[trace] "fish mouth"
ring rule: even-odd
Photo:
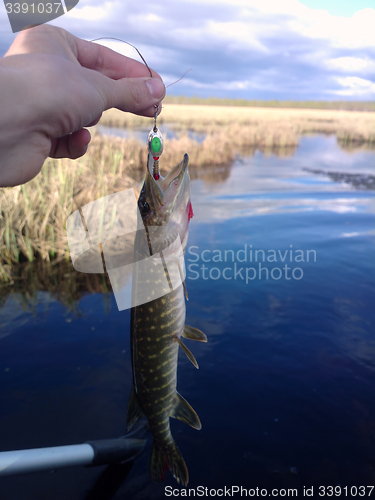
[[[183,160],[171,170],[164,179],[161,175],[157,180],[152,176],[154,159],[150,153],[148,159],[147,170],[144,185],[142,191],[144,190],[145,200],[152,209],[157,213],[163,213],[172,211],[177,200],[181,196],[181,191],[187,187],[189,183],[188,170],[189,157],[185,153]]]

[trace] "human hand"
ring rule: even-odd
[[[0,60],[0,186],[13,186],[27,182],[38,174],[46,158],[78,158],[85,154],[91,135],[84,127],[95,125],[99,120],[103,111],[113,107],[140,115],[154,117],[155,107],[165,97],[165,87],[159,75],[154,70],[152,79],[146,66],[100,45],[85,41],[74,36],[62,29],[47,25],[43,25],[20,32],[4,58]]]

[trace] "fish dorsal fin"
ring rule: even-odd
[[[183,350],[185,354],[186,354],[188,358],[193,364],[198,370],[199,368],[198,364],[194,356],[190,351],[183,343],[179,338],[176,338],[177,341],[179,345]]]
[[[174,405],[171,411],[170,417],[178,419],[186,423],[195,429],[200,430],[202,426],[200,420],[198,416],[194,410],[184,398],[176,391],[176,395]]]
[[[185,324],[182,336],[188,339],[193,340],[204,342],[207,342],[207,338],[205,334],[201,331],[200,330],[190,326],[186,325]]]
[[[129,432],[135,425],[144,415],[144,413],[140,406],[134,385],[133,384],[127,410],[127,432]]]

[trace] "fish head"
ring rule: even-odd
[[[188,169],[188,163],[189,159],[187,154],[185,154],[183,160],[169,172],[165,178],[160,175],[156,180],[153,175],[153,157],[149,153],[147,170],[143,186],[138,201],[138,206],[145,229],[158,228],[160,229],[154,229],[154,241],[158,240],[158,250],[162,249],[161,246],[162,242],[171,243],[179,235],[182,242],[186,244],[189,220],[193,216],[190,199],[190,179]]]

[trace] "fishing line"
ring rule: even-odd
[[[165,88],[167,88],[177,83],[183,79],[188,72],[192,71],[192,68],[191,68],[187,70],[179,79],[174,82],[170,84]]]
[[[127,44],[134,48],[137,52],[146,66],[150,73],[151,78],[153,77],[152,72],[148,65],[146,61],[143,57],[139,50],[134,45],[129,42],[113,37],[102,37],[95,39],[91,40],[91,42],[93,42],[101,40],[114,40],[122,42]]]
[[[149,151],[152,155],[154,161],[152,174],[155,180],[158,180],[160,176],[159,167],[159,159],[161,154],[163,150],[163,139],[161,133],[158,129],[156,124],[158,115],[160,108],[160,103],[154,106],[155,110],[154,121],[154,128],[150,131],[147,142]],[[142,55],[138,48],[129,42],[123,40],[115,37],[102,37],[95,39],[91,40],[91,42],[102,40],[113,40],[128,44],[135,49],[147,68],[150,74],[151,78],[153,77],[152,72],[145,59]],[[191,68],[185,72],[179,79],[165,87],[166,89],[182,80],[187,73],[193,69]],[[104,264],[104,257],[103,262]]]
[[[150,73],[151,78],[153,77],[152,72],[146,61],[137,47],[132,44],[131,43],[115,37],[101,37],[96,39],[90,40],[90,42],[93,42],[101,40],[113,40],[128,44],[129,45],[135,49],[147,68]],[[182,80],[189,71],[192,71],[192,68],[191,68],[185,72],[179,79],[165,87],[166,89],[169,87]]]

